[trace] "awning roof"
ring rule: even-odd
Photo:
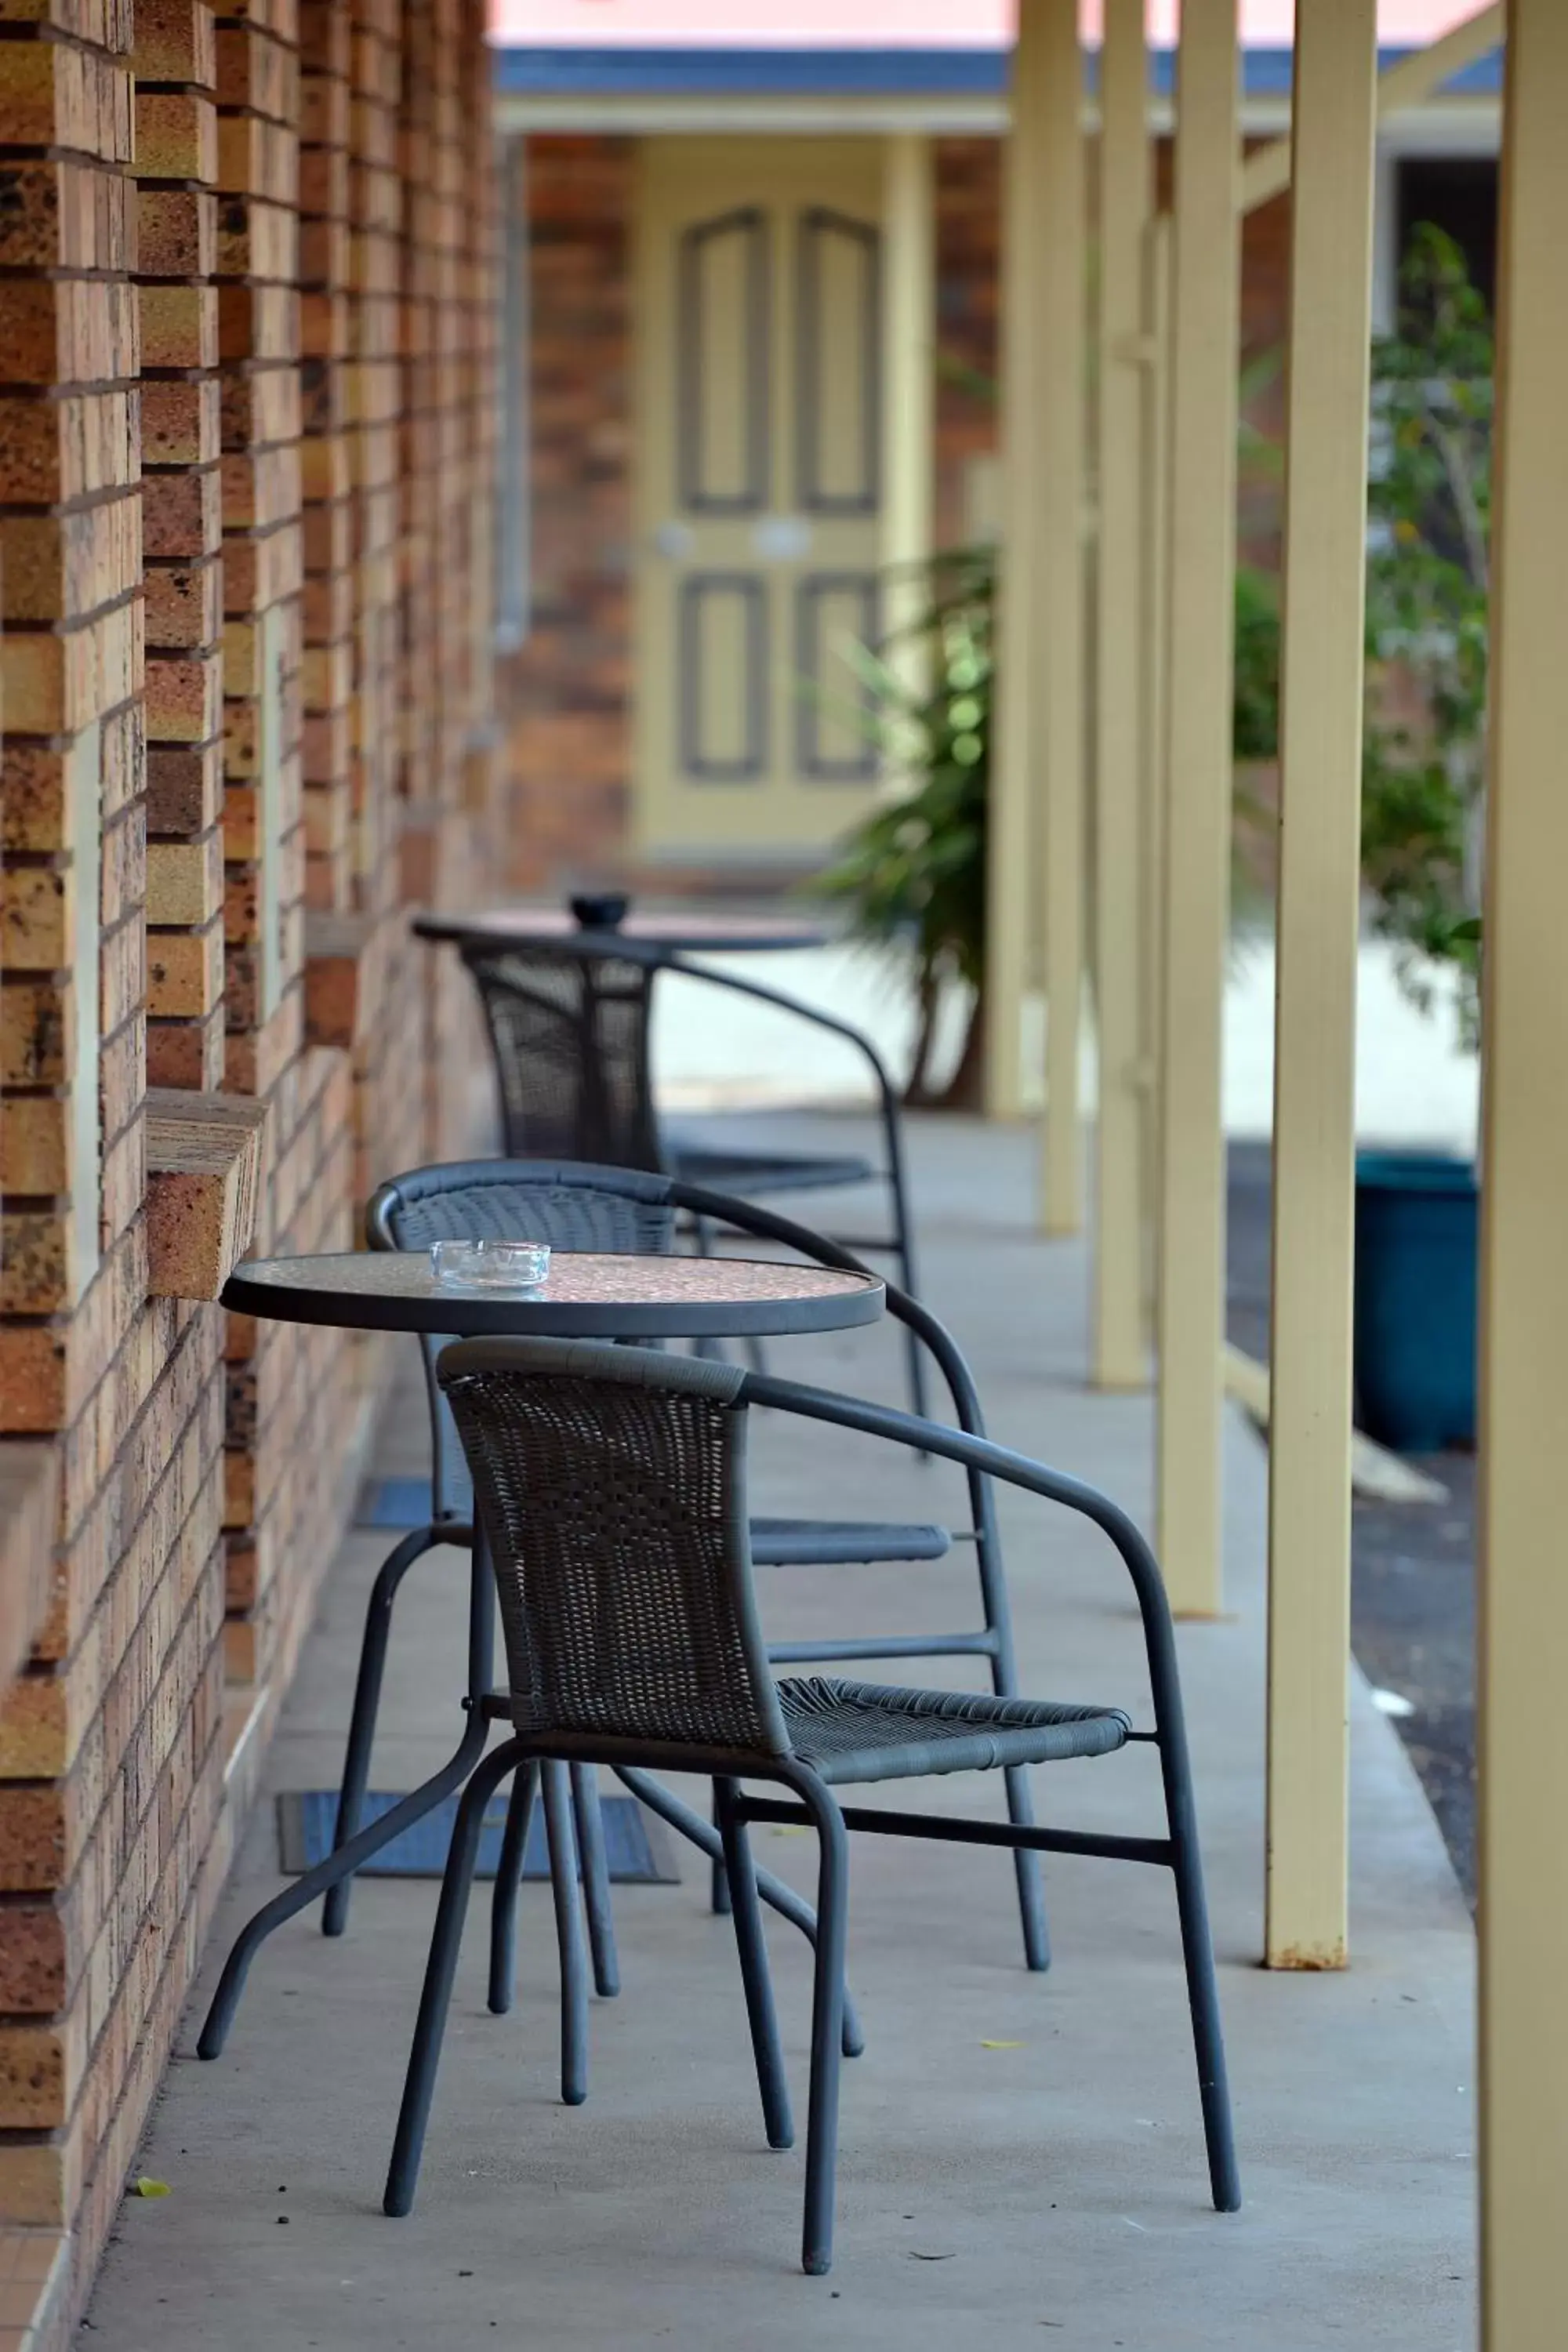
[[[773,98],[794,97],[925,98],[1000,98],[1006,89],[1010,51],[1001,47],[852,47],[846,44],[701,47],[690,45],[579,47],[549,43],[515,45],[497,32],[497,90],[509,95],[600,98]],[[1244,89],[1249,98],[1284,97],[1290,86],[1291,51],[1286,45],[1258,45],[1244,52]],[[1491,97],[1500,91],[1501,57],[1500,51],[1460,72],[1445,88],[1444,96],[1460,98]],[[1160,96],[1171,95],[1174,52],[1162,47],[1151,53],[1151,86]],[[1385,46],[1379,54],[1385,67],[1417,43]]]

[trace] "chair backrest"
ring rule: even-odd
[[[562,1250],[660,1254],[670,1247],[676,1214],[669,1179],[655,1173],[610,1166],[584,1166],[563,1160],[526,1159],[441,1162],[392,1178],[379,1187],[366,1209],[367,1239],[374,1249],[419,1249],[439,1239],[488,1236],[539,1240]]]
[[[639,1171],[576,1166],[549,1161],[477,1160],[433,1165],[393,1178],[377,1188],[366,1209],[366,1235],[372,1249],[423,1249],[437,1239],[489,1237],[542,1240],[556,1249],[639,1254],[665,1253],[671,1246],[675,1219],[668,1179]],[[460,1446],[434,1370],[444,1339],[427,1337],[421,1339],[431,1417],[433,1459],[432,1515],[466,1517],[468,1507]]]
[[[649,1039],[652,989],[658,961],[629,942],[616,949],[568,937],[558,941],[527,942],[501,950],[474,943],[461,951],[480,996],[497,1072],[505,1152],[512,1156],[550,1157],[657,1171],[664,1166],[653,1099]]]
[[[450,1346],[439,1358],[438,1379],[461,1435],[499,1587],[514,1723],[522,1734],[691,1745],[779,1757],[790,1748],[756,1611],[747,1529],[745,1374],[737,1367],[628,1348],[549,1340],[476,1340]]]

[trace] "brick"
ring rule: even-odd
[[[202,1016],[212,1011],[223,995],[225,979],[221,920],[215,920],[203,930],[191,932],[158,932],[149,938],[147,949],[147,1010],[152,1016]]]
[[[267,1117],[264,1106],[226,1097],[168,1094],[149,1097],[151,1180],[148,1204],[151,1289],[153,1296],[214,1299],[253,1239],[261,1138]]]
[[[150,747],[148,758],[148,825],[151,834],[162,835],[193,835],[205,832],[216,821],[221,808],[223,786],[220,751],[213,745],[198,749],[174,748],[157,743]]]
[[[148,849],[146,912],[148,921],[153,925],[195,926],[207,921],[220,902],[222,888],[222,841],[216,830],[195,843],[153,842]]]
[[[217,358],[217,312],[216,289],[205,286],[180,284],[142,286],[141,311],[143,364],[149,368],[200,370],[216,365]]]
[[[136,166],[142,178],[212,182],[216,179],[217,162],[217,115],[213,101],[193,90],[142,90],[139,91],[136,103]],[[141,267],[150,267],[143,257]]]
[[[135,37],[132,62],[139,83],[158,81],[210,84],[216,79],[216,51],[213,15],[200,0],[136,0],[134,15]]]
[[[0,1101],[0,1191],[7,1199],[17,1194],[49,1194],[69,1191],[68,1106],[57,1097],[12,1097]]]
[[[149,661],[146,675],[146,709],[149,732],[161,742],[204,742],[212,739],[221,727],[223,676],[221,655],[195,652],[182,659],[164,655]],[[216,617],[204,613],[199,617]]]
[[[140,395],[143,467],[175,466],[184,467],[211,464],[219,455],[219,392],[216,381],[171,383],[143,383]]]

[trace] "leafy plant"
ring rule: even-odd
[[[1494,348],[1490,320],[1457,244],[1427,224],[1417,229],[1403,268],[1397,331],[1374,341],[1367,618],[1369,690],[1363,755],[1363,861],[1380,929],[1402,949],[1401,979],[1416,1003],[1430,1004],[1426,960],[1448,963],[1461,975],[1461,1021],[1468,1035],[1475,1030],[1487,704],[1489,568]]]
[[[851,646],[844,654],[870,694],[872,729],[895,769],[909,776],[910,788],[882,803],[845,838],[837,861],[812,883],[813,892],[846,906],[856,935],[900,952],[910,960],[918,1013],[917,1040],[908,1093],[910,1101],[933,1100],[931,1067],[938,1009],[947,982],[959,980],[973,992],[970,1028],[948,1097],[968,1099],[977,1076],[977,1007],[984,966],[987,797],[993,734],[993,648],[996,571],[994,551],[984,546],[941,554],[921,571],[931,599],[917,619],[878,651]],[[897,658],[901,645],[919,654],[910,669],[931,682],[913,689]]]
[[[1237,761],[1268,761],[1278,757],[1280,662],[1280,626],[1277,583],[1271,575],[1245,565],[1237,568],[1233,705],[1233,751]]]
[[[920,572],[928,595],[924,609],[900,635],[876,649],[851,645],[840,649],[861,691],[855,714],[879,745],[894,790],[843,839],[836,862],[808,887],[847,909],[853,935],[908,959],[917,1005],[917,1038],[908,1091],[910,1101],[969,1104],[977,1098],[984,954],[987,793],[991,769],[997,563],[995,550],[981,545],[939,553]],[[1268,761],[1278,754],[1279,624],[1277,588],[1271,574],[1242,566],[1237,578],[1234,746],[1238,761]],[[954,1075],[938,1096],[931,1075],[938,1012],[949,984],[956,980],[972,992],[969,1025]],[[1279,452],[1264,436],[1244,424],[1238,455],[1247,476],[1271,488],[1279,476]],[[983,373],[939,353],[939,373],[976,398],[995,401],[995,383]],[[1240,383],[1244,402],[1261,394],[1279,371],[1279,353],[1269,350],[1250,361]],[[909,669],[931,681],[922,690],[910,691],[900,645],[920,653]],[[1238,831],[1251,804],[1238,795]]]

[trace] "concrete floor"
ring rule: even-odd
[[[544,1888],[526,1890],[519,2006],[507,2021],[484,2011],[480,1917],[470,1927],[416,2215],[388,2222],[378,2202],[435,1898],[432,1883],[366,1881],[342,1944],[325,1944],[310,1914],[283,1930],[260,1959],[224,2060],[176,2060],[138,2166],[173,2193],[126,2203],[89,2317],[107,2352],[353,2352],[499,2344],[577,2352],[671,2342],[689,2352],[791,2352],[809,2345],[943,2352],[957,2339],[1077,2352],[1461,2352],[1472,2343],[1471,1926],[1431,1814],[1400,1741],[1354,1683],[1353,1968],[1331,1978],[1261,1971],[1264,1461],[1239,1423],[1228,1435],[1227,1620],[1180,1631],[1247,2201],[1236,2218],[1208,2209],[1172,1899],[1163,1873],[1064,1858],[1047,1874],[1058,1962],[1046,1979],[1024,1973],[1005,1856],[866,1840],[856,1846],[851,1962],[869,2046],[845,2075],[837,2265],[826,2282],[797,2271],[801,2157],[764,2147],[730,1928],[707,1911],[705,1868],[684,1858],[681,1885],[616,1890],[625,1992],[593,2014],[593,2094],[581,2110],[558,2105],[553,1946]],[[1083,1386],[1084,1262],[1078,1247],[1033,1240],[1022,1138],[928,1121],[914,1138],[929,1295],[971,1350],[996,1435],[1069,1466],[1147,1512],[1152,1417],[1147,1399],[1094,1396]],[[1118,1564],[1094,1533],[1018,1496],[1003,1513],[1027,1690],[1137,1704],[1145,1696],[1134,1621]],[[954,1508],[946,1475],[838,1433],[767,1420],[755,1433],[755,1507],[938,1515]],[[461,1616],[458,1563],[443,1554],[406,1587],[375,1785],[409,1787],[453,1742]],[[336,1776],[363,1592],[386,1538],[346,1545],[269,1764],[272,1786],[305,1789]],[[774,1630],[951,1624],[967,1592],[963,1557],[918,1569],[771,1572],[764,1598]],[[1151,1756],[1133,1752],[1041,1773],[1049,1818],[1081,1825],[1158,1828]],[[776,1369],[896,1395],[898,1362],[885,1330],[776,1344]],[[188,2053],[220,1951],[243,1914],[279,1884],[270,1808],[254,1821],[182,2039]],[[806,2029],[805,1948],[782,1927],[771,1938],[788,2047],[799,2084]],[[412,1390],[388,1419],[383,1466],[408,1468],[422,1450]],[[761,1858],[805,1886],[814,1860],[807,1837],[759,1831]],[[991,1810],[994,1784],[941,1782],[918,1801]]]

